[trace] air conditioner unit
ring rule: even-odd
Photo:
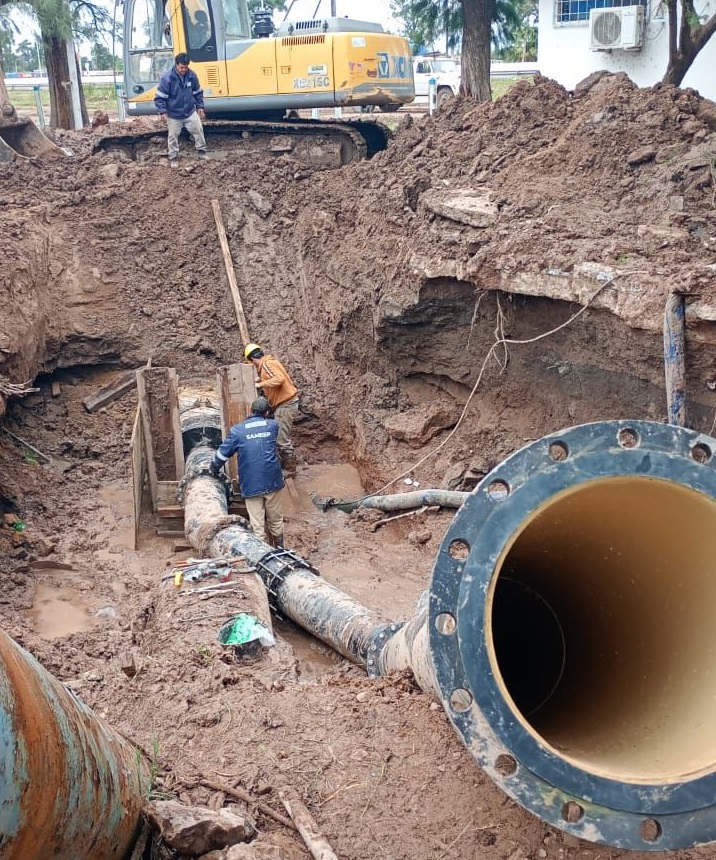
[[[640,49],[643,41],[644,19],[644,7],[640,5],[630,6],[595,8],[590,9],[590,50],[635,50]]]

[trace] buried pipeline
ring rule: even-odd
[[[614,421],[578,426],[537,440],[504,460],[469,494],[446,533],[433,568],[432,580],[414,618],[405,624],[389,622],[325,582],[296,554],[261,543],[237,518],[227,516],[226,485],[207,473],[212,447],[204,441],[190,453],[183,487],[187,536],[195,547],[207,555],[244,555],[257,567],[276,609],[374,675],[410,667],[421,687],[439,697],[451,722],[472,757],[505,793],[544,821],[585,840],[629,849],[670,851],[716,840],[716,471],[716,440],[684,428],[651,422]]]

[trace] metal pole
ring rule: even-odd
[[[119,83],[115,84],[117,101],[118,121],[121,122],[126,122],[126,106],[123,91],[123,85]]]
[[[44,113],[44,107],[42,102],[40,85],[33,85],[33,90],[38,118],[38,125],[43,130],[46,126],[46,121]]]
[[[428,84],[429,116],[435,113],[437,109],[437,82],[435,78],[431,77],[429,80]]]
[[[77,70],[77,62],[75,52],[74,44],[72,39],[68,39],[66,43],[69,77],[69,81],[74,129],[81,129],[83,126],[80,95],[80,82]]]

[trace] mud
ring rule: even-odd
[[[177,368],[181,386],[212,386],[218,366],[238,360],[241,346],[211,209],[213,198],[221,204],[251,336],[283,359],[302,390],[295,444],[303,460],[296,482],[300,500],[287,500],[286,542],[340,588],[394,620],[411,617],[452,514],[432,510],[377,526],[380,513],[320,511],[309,499],[404,487],[405,475],[425,486],[469,489],[493,464],[526,442],[567,425],[619,417],[665,419],[661,316],[669,290],[685,294],[687,311],[687,389],[691,425],[708,433],[714,424],[716,376],[712,356],[716,311],[715,106],[691,92],[667,87],[639,90],[620,75],[593,78],[571,94],[545,78],[519,85],[493,106],[456,101],[434,118],[404,119],[387,151],[339,170],[313,170],[289,154],[237,152],[199,164],[187,150],[180,171],[170,171],[156,148],[135,162],[118,152],[91,153],[98,131],[56,135],[74,158],[0,166],[0,225],[2,229],[0,380],[35,380],[41,392],[0,404],[3,426],[71,467],[63,473],[0,432],[0,616],[3,628],[149,755],[159,776],[157,789],[201,805],[221,801],[199,777],[243,785],[280,810],[275,787],[296,786],[341,858],[578,858],[582,860],[650,856],[601,848],[555,832],[510,802],[468,759],[441,709],[404,677],[375,682],[285,622],[274,625],[281,645],[263,660],[231,661],[215,637],[226,616],[218,599],[187,611],[162,577],[186,551],[175,552],[145,514],[135,551],[128,450],[136,404],[136,391],[89,415],[81,403],[122,369],[151,364]],[[44,598],[64,595],[90,629],[47,628],[37,612]],[[261,840],[289,859],[307,856],[295,835],[258,815]],[[704,847],[676,853],[679,860],[712,856]],[[122,669],[129,652],[139,670],[131,679]]]

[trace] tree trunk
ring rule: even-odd
[[[494,0],[462,0],[464,23],[463,35],[461,93],[479,101],[491,101],[490,70],[491,48],[491,25],[494,9]]]
[[[17,121],[17,115],[14,107],[10,102],[9,95],[5,84],[4,75],[0,69],[0,125],[13,123]]]
[[[54,36],[48,37],[43,36],[43,43],[47,67],[51,106],[50,121],[50,127],[68,129],[73,128],[73,117],[69,70],[66,45],[66,39]]]
[[[716,32],[716,13],[702,25],[691,0],[667,0],[668,16],[668,28],[669,60],[662,82],[679,86],[701,50]]]

